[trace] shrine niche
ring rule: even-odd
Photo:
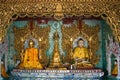
[[[77,37],[79,37],[86,39],[86,43],[85,47],[89,48],[89,56],[91,53],[91,57],[95,57],[90,59],[90,60],[93,65],[97,64],[99,60],[99,57],[101,56],[97,55],[96,54],[97,49],[98,51],[99,44],[99,40],[98,33],[100,29],[99,25],[97,25],[94,27],[90,27],[84,23],[82,23],[82,26],[80,30],[78,27],[78,25],[73,25],[70,27],[63,27],[65,26],[62,27],[63,39],[63,47],[66,51],[67,49],[67,54],[68,58],[72,56],[70,55],[73,55],[73,51],[75,47],[74,45],[78,42],[76,41],[75,43],[74,41],[76,38],[81,39]],[[68,61],[70,61],[69,59]]]
[[[80,0],[51,0],[53,1],[47,0],[24,0],[26,1],[20,0],[1,0],[0,3],[1,4],[0,11],[0,50],[1,56],[0,58],[2,62],[0,62],[3,65],[0,79],[4,78],[5,79],[16,80],[23,79],[21,80],[30,79],[53,79],[51,78],[65,79],[119,79],[120,73],[119,75],[120,70],[119,66],[120,62],[119,54],[120,48],[119,41],[120,43],[120,9],[120,4],[118,0],[105,1],[101,1],[87,0],[88,1]]]
[[[34,25],[33,22],[29,22],[26,26],[25,28],[18,28],[14,27],[15,38],[14,42],[15,44],[14,46],[18,54],[14,55],[15,62],[20,59],[20,61],[22,61],[21,58],[22,60],[25,56],[24,57],[25,48],[26,50],[29,46],[29,41],[32,40],[33,40],[34,44],[34,45],[33,47],[38,49],[38,53],[37,57],[39,57],[40,61],[44,67],[46,64],[47,66],[46,62],[47,64],[47,59],[48,59],[45,53],[48,48],[49,40],[48,42],[48,37],[49,27],[45,28],[41,28],[37,26]],[[44,36],[43,34],[44,32]]]

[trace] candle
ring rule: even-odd
[[[70,38],[71,43],[73,40],[73,38]]]
[[[40,43],[42,40],[42,38],[39,38]]]
[[[71,64],[71,69],[72,71],[73,67]]]
[[[24,40],[22,37],[21,39],[22,43]]]
[[[2,42],[2,37],[0,37],[0,42]]]

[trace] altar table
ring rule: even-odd
[[[15,70],[11,71],[12,76],[10,80],[100,80],[101,78],[104,74],[105,73],[101,71],[103,70],[97,69],[91,69],[85,70],[87,69],[75,70],[28,70],[14,69]]]

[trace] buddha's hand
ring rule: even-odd
[[[78,60],[79,62],[88,61],[88,58],[78,58]]]
[[[86,61],[86,58],[79,58],[83,61]]]
[[[88,58],[84,58],[84,61],[88,61]]]
[[[76,58],[75,61],[80,62],[84,61],[84,59],[82,58]]]

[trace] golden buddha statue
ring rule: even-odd
[[[93,68],[93,66],[89,61],[90,58],[88,53],[88,49],[85,47],[84,46],[84,40],[83,39],[79,39],[77,43],[78,45],[75,49],[73,53],[73,57],[75,61],[75,65],[77,65],[77,68]]]
[[[42,69],[43,68],[41,63],[39,61],[39,56],[38,58],[39,54],[38,49],[34,48],[34,42],[35,41],[31,40],[29,42],[29,48],[26,49],[23,57],[22,56],[22,61],[21,62],[18,66],[18,68],[27,69]]]
[[[56,32],[54,38],[55,39],[55,43],[53,52],[52,59],[48,68],[46,69],[60,69],[64,70],[62,69],[66,70],[66,68],[64,68],[62,62],[60,58],[60,53],[58,49],[58,43],[57,39],[58,35]]]

